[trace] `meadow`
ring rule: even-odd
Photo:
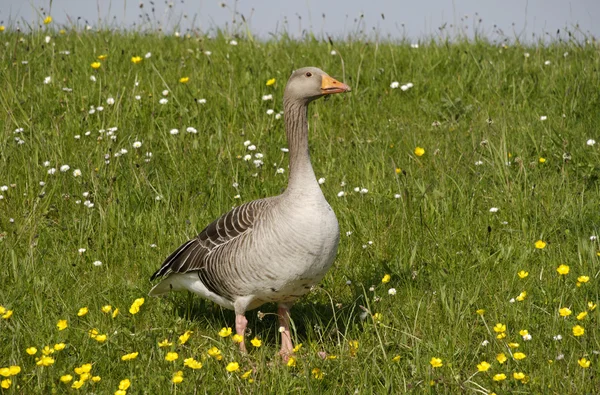
[[[546,44],[434,39],[419,42],[306,38],[299,40],[283,36],[261,41],[249,36],[149,33],[61,28],[50,23],[23,33],[7,28],[0,32],[0,322],[0,394],[94,393],[99,394],[228,393],[547,393],[576,394],[600,392],[599,278],[600,70],[599,44],[593,39],[564,37]],[[339,219],[341,235],[338,257],[324,281],[291,309],[296,353],[286,364],[277,357],[279,337],[275,305],[249,312],[248,354],[242,355],[226,329],[234,324],[233,313],[184,292],[160,299],[147,297],[150,276],[176,247],[195,235],[220,214],[241,203],[283,192],[288,174],[282,107],[283,88],[293,68],[316,66],[352,86],[352,93],[314,102],[309,109],[311,158],[323,191]]]

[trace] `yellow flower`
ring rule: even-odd
[[[48,15],[43,21],[44,25],[45,23],[46,25],[51,23],[53,19],[52,18],[52,17]]]
[[[395,172],[396,174],[400,174],[402,170],[400,169],[402,168],[395,168]]]
[[[275,84],[276,80],[275,78],[273,78],[269,79],[266,83],[266,86],[270,86]]]
[[[68,374],[60,377],[60,381],[64,383],[68,383],[68,382],[72,381],[73,377],[72,375]]]
[[[83,382],[84,382],[90,379],[91,375],[88,373],[84,373],[80,375],[79,380]]]
[[[217,359],[217,360],[221,360],[222,358],[221,352],[217,347],[213,347],[208,350],[208,355]]]
[[[519,331],[520,336],[525,336],[529,334],[528,330],[524,329],[523,329]]]
[[[230,327],[225,327],[221,329],[218,334],[219,336],[224,338],[230,336],[232,333],[232,328]]]
[[[526,297],[528,292],[524,291],[520,293],[516,298],[517,301],[523,301]]]
[[[477,365],[477,368],[479,372],[484,372],[488,370],[491,366],[492,365],[485,361],[483,361]]]
[[[523,380],[525,378],[525,374],[521,372],[514,372],[513,375],[514,379],[519,380]]]
[[[483,316],[485,312],[485,310],[483,309],[479,309],[475,311],[477,312],[476,313],[480,315],[481,316]]]
[[[99,334],[94,338],[97,342],[102,343],[106,341],[107,339],[107,335],[105,334]]]
[[[108,55],[104,54],[102,54],[97,57],[100,60],[104,60],[106,59]]]
[[[114,395],[127,395],[127,392],[124,390],[119,390],[115,391]]]
[[[118,389],[119,387],[119,390],[125,391],[130,387],[131,383],[129,379],[123,379],[125,380],[121,380]]]
[[[99,334],[98,330],[95,328],[91,329],[88,332],[89,337],[94,338]]]
[[[592,311],[596,309],[597,305],[591,301],[587,303],[588,309],[590,311]]]
[[[136,359],[139,353],[140,352],[134,352],[122,356],[120,360],[127,361]]]
[[[287,362],[287,366],[290,367],[295,367],[296,365],[296,358],[292,357],[290,357]]]
[[[262,345],[262,341],[255,337],[251,340],[251,343],[253,346],[258,348],[259,347]]]
[[[591,362],[584,357],[578,360],[578,364],[583,368],[588,368],[590,366]]]
[[[519,343],[513,342],[509,342],[508,345],[511,349],[514,349],[519,347],[520,346]]]
[[[30,347],[26,349],[27,354],[31,355],[35,355],[37,352],[38,351],[36,347]]]
[[[184,344],[187,342],[193,332],[188,330],[183,334],[180,336],[179,337],[179,344],[183,345]]]
[[[11,317],[13,314],[13,310],[7,310],[2,316],[3,319],[7,319],[11,318]]]
[[[243,336],[236,334],[232,336],[232,338],[233,342],[238,343],[244,342],[242,341],[244,340]]]
[[[68,326],[67,320],[59,320],[56,325],[59,331],[61,331],[67,328]]]
[[[359,348],[359,342],[356,340],[352,340],[350,341],[349,342],[349,351],[351,355],[351,356],[355,356]]]
[[[313,368],[311,372],[312,375],[314,379],[320,380],[323,379],[324,374],[323,373],[320,368]]]
[[[300,343],[298,344],[293,348],[293,352],[295,353],[299,351],[302,347],[303,345],[304,344]]]
[[[99,69],[101,67],[101,63],[99,62],[92,62],[90,66],[94,69]]]
[[[186,358],[184,361],[184,366],[188,367],[192,369],[199,369],[203,367],[202,363],[198,361],[193,358]]]
[[[382,321],[383,317],[384,316],[380,313],[375,313],[372,318],[376,322]]]
[[[502,381],[506,379],[506,375],[502,373],[501,374],[497,374],[493,376],[493,380],[496,381]]]
[[[173,374],[172,381],[174,384],[178,384],[182,382],[183,380],[183,373],[182,371],[178,371]]]
[[[59,351],[63,350],[66,346],[65,343],[58,343],[56,344],[55,344],[53,348],[55,349],[53,350]]]
[[[561,275],[565,275],[569,273],[569,266],[562,264],[555,270]]]
[[[502,333],[506,331],[506,325],[501,323],[497,323],[494,327],[493,330],[498,333]]]
[[[165,360],[170,362],[174,361],[178,359],[178,354],[175,352],[168,352],[165,357]]]
[[[431,366],[434,368],[438,368],[443,366],[442,359],[434,357],[432,357],[430,361]]]
[[[247,371],[240,376],[242,379],[246,379],[251,376],[252,370],[249,370]]]
[[[184,84],[188,82],[189,82],[189,77],[181,77],[179,80],[179,82]]]
[[[523,279],[527,277],[530,274],[526,271],[522,270],[518,272],[518,274],[519,278]]]
[[[579,325],[577,325],[573,327],[572,332],[573,330],[573,335],[577,337],[581,336],[585,333],[585,329]]]
[[[144,304],[145,300],[144,298],[137,298],[139,299],[135,299],[131,306],[129,310],[130,314],[134,315],[138,313],[140,309],[140,307]]]
[[[231,362],[226,366],[226,370],[229,372],[234,372],[238,370],[239,370],[239,364],[236,362]]]
[[[137,64],[139,64],[143,60],[142,58],[138,56],[135,56],[131,58],[132,63]]]
[[[92,368],[92,364],[91,363],[88,363],[84,364],[79,367],[74,368],[74,372],[79,375],[81,375],[86,374],[90,372]]]
[[[572,314],[572,312],[569,308],[565,307],[564,307],[560,309],[559,310],[559,315],[563,317],[566,317]]]
[[[112,318],[114,319],[119,313],[119,309],[117,308],[113,311]]]
[[[42,354],[45,355],[50,355],[54,353],[54,348],[50,348],[47,344],[42,350]]]
[[[4,306],[0,305],[0,314],[2,314],[6,313],[7,309]]]
[[[389,274],[385,274],[382,279],[381,282],[384,284],[388,283],[391,280],[391,276]]]
[[[514,359],[518,360],[522,360],[526,358],[526,354],[525,354],[521,352],[518,352],[513,355]]]
[[[8,377],[16,375],[21,372],[21,370],[20,366],[13,365],[13,366],[2,368],[0,368],[0,375],[6,377]]]
[[[72,388],[77,389],[81,388],[84,385],[85,381],[81,380],[77,380],[76,382],[75,380],[71,386]]]
[[[535,248],[540,249],[542,249],[546,247],[546,243],[544,241],[540,240],[539,240],[535,242]]]
[[[164,341],[158,342],[158,346],[162,348],[164,347],[168,347],[174,344],[167,339],[162,340]]]
[[[106,305],[102,307],[101,310],[104,313],[110,313],[112,310],[112,306],[110,305]]]
[[[507,361],[507,358],[505,354],[503,353],[501,353],[496,356],[496,360],[501,364],[502,364]]]
[[[542,157],[539,158],[539,163],[545,163],[546,161],[546,159]]]
[[[589,276],[582,275],[584,276],[579,276],[577,279],[578,282],[581,283],[587,283],[589,280]]]
[[[5,379],[0,382],[0,388],[7,389],[11,387],[12,381],[9,379]]]
[[[499,333],[496,337],[498,339],[504,339],[507,335],[504,331],[503,333]]]
[[[5,30],[5,26],[4,25],[0,25],[0,32],[3,32]]]
[[[399,362],[401,358],[401,356],[399,355],[397,355],[392,358],[392,362]]]
[[[55,361],[52,357],[44,355],[37,360],[36,364],[39,366],[51,366]]]
[[[420,156],[424,155],[425,151],[424,149],[420,147],[416,147],[414,151],[415,155],[419,157],[422,157]]]
[[[94,376],[90,379],[95,383],[96,383],[100,381],[101,381],[101,377],[99,376]]]

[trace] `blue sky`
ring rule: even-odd
[[[412,40],[438,34],[438,27],[446,24],[446,32],[456,33],[458,25],[461,31],[471,35],[474,27],[481,18],[480,31],[494,38],[495,26],[512,39],[516,36],[529,40],[533,37],[554,36],[557,30],[567,27],[574,31],[577,24],[582,33],[600,36],[600,18],[600,0],[594,0],[505,0],[501,1],[479,0],[428,0],[414,1],[372,0],[368,1],[348,0],[292,0],[222,1],[227,5],[223,8],[218,0],[154,0],[155,12],[152,16],[152,2],[145,0],[53,0],[51,13],[56,23],[67,23],[69,15],[74,22],[80,17],[96,27],[99,19],[113,22],[115,26],[129,26],[140,21],[139,15],[146,13],[151,16],[154,26],[162,25],[166,31],[172,31],[180,20],[181,31],[192,25],[205,31],[219,27],[231,26],[232,18],[241,23],[240,14],[244,15],[254,33],[262,37],[268,37],[269,33],[280,32],[284,29],[296,36],[303,31],[311,30],[319,35],[323,33],[338,37],[360,30],[373,34],[375,28],[383,37],[399,38],[405,36]],[[39,19],[40,9],[49,10],[50,0],[0,0],[0,21],[9,25],[19,21],[33,22]]]

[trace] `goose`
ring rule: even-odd
[[[281,336],[280,354],[286,361],[293,351],[290,329],[290,309],[295,301],[319,283],[333,263],[338,249],[339,231],[337,217],[324,197],[314,173],[309,156],[307,111],[309,103],[323,96],[351,91],[350,87],[315,67],[305,67],[293,72],[286,85],[283,98],[285,127],[289,150],[289,184],[281,195],[255,200],[236,207],[210,224],[196,237],[186,242],[174,251],[151,277],[151,281],[162,278],[149,292],[149,296],[158,296],[173,291],[188,290],[235,312],[235,332],[244,339],[247,323],[245,313],[266,303],[276,302]],[[239,345],[241,352],[247,352],[243,339]]]

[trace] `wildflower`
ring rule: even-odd
[[[66,346],[65,343],[58,343],[56,344],[55,344],[53,348],[54,348],[55,351],[59,351],[63,350]]]
[[[578,282],[581,283],[587,283],[589,280],[589,276],[579,276],[577,279]]]
[[[188,82],[189,82],[189,77],[181,77],[179,80],[180,83],[184,84]]]
[[[349,349],[351,356],[355,356],[359,348],[359,342],[356,340],[353,340],[349,341]]]
[[[572,312],[569,308],[565,307],[560,309],[559,310],[559,315],[563,317],[566,317],[572,314]]]
[[[273,78],[269,79],[266,83],[266,86],[270,86],[275,84],[276,80],[275,78]]]
[[[35,347],[30,347],[26,349],[26,353],[30,355],[35,355],[37,352],[37,348]]]
[[[542,164],[546,162],[546,159],[542,157],[540,157],[538,161],[540,162],[538,163],[542,163]]]
[[[496,356],[496,360],[501,364],[502,364],[507,361],[507,358],[505,354],[503,353],[501,353]]]
[[[544,121],[547,120],[547,116],[540,116],[540,121]]]
[[[397,89],[400,85],[401,84],[397,81],[393,81],[390,85],[390,88],[393,89]]]
[[[239,364],[236,362],[231,362],[226,366],[226,370],[231,373],[231,372],[235,372],[235,371],[239,370]]]
[[[94,340],[95,340],[100,343],[102,343],[106,341],[107,339],[107,335],[105,334],[100,334],[96,336],[95,335]]]
[[[262,343],[263,342],[256,337],[255,337],[250,341],[253,346],[257,348],[261,347]]]
[[[68,383],[68,382],[72,381],[73,377],[72,375],[68,374],[60,377],[60,381],[64,383]]]
[[[520,346],[519,343],[513,342],[509,342],[508,345],[511,349],[514,349],[519,347]]]
[[[0,368],[0,375],[6,377],[8,377],[16,375],[20,373],[22,371],[21,370],[20,366],[13,365],[13,366],[2,368]]]
[[[477,365],[477,368],[479,372],[484,372],[488,370],[491,366],[492,365],[485,361],[483,361]]]
[[[101,63],[99,62],[93,62],[92,64],[91,62],[91,67],[94,69],[99,69],[101,67]]]
[[[485,312],[485,310],[483,309],[480,309],[476,310],[476,313],[481,316],[483,316]]]
[[[70,168],[70,166],[68,165],[63,165],[60,167],[60,171],[64,173],[65,172],[67,172]]]
[[[217,359],[217,360],[221,360],[222,358],[221,351],[216,347],[212,347],[207,351],[208,355]]]
[[[178,384],[182,382],[183,380],[183,373],[182,371],[178,371],[174,373],[171,381],[175,384]]]
[[[573,335],[577,337],[581,336],[585,333],[585,329],[579,325],[577,325],[573,327],[572,332],[573,330]]]
[[[375,313],[372,318],[373,318],[373,321],[376,322],[382,321],[383,317],[384,316],[380,313]]]
[[[178,354],[175,352],[168,352],[165,357],[165,360],[170,362],[174,361],[178,359]]]
[[[81,366],[74,369],[74,372],[79,375],[82,375],[90,372],[92,368],[92,367],[91,363],[87,363],[82,365]]]
[[[234,343],[242,343],[244,339],[242,335],[236,334],[232,336],[232,339]]]
[[[522,301],[526,298],[527,294],[526,291],[524,291],[520,293],[516,298],[517,301]]]
[[[489,342],[486,338],[486,340],[482,341],[481,346],[485,347],[490,344],[489,343]]]
[[[119,309],[117,308],[115,308],[114,312],[113,310],[112,318],[114,319],[119,313]]]
[[[517,273],[519,277],[519,278],[523,279],[527,277],[530,274],[526,271],[522,270]]]
[[[526,358],[526,354],[525,354],[521,352],[518,352],[513,355],[514,359],[519,360],[525,359]]]
[[[570,270],[568,265],[561,264],[556,270],[557,271],[559,275],[565,275],[569,273],[569,269]]]
[[[521,380],[525,379],[525,374],[521,372],[514,372],[513,374],[513,378],[516,380]]]
[[[589,146],[592,146],[596,144],[596,141],[594,139],[591,139],[587,140],[586,144]]]
[[[202,368],[202,363],[198,361],[193,358],[186,358],[184,361],[184,366],[188,367],[195,370],[198,369]]]
[[[562,340],[562,336],[559,334],[560,335],[553,336],[553,340],[558,341]]]
[[[87,307],[83,307],[81,308],[80,308],[77,314],[79,317],[84,316],[89,312],[87,311],[89,311]]]
[[[186,343],[193,332],[188,330],[178,338],[180,344],[182,345]]]
[[[392,358],[392,362],[399,362],[401,358],[401,356],[399,355],[397,355]]]
[[[438,368],[443,366],[442,359],[434,357],[432,357],[430,361],[431,366],[434,368]]]
[[[4,25],[0,25],[0,32],[3,32],[5,30],[5,26]]]
[[[582,320],[589,314],[585,311],[580,313],[576,316],[577,320]]]
[[[92,263],[92,264],[97,267],[101,266],[102,264],[102,262],[98,260],[97,260]]]
[[[391,279],[391,276],[389,274],[385,274],[381,281],[384,284],[388,283]]]
[[[49,14],[43,21],[44,25],[45,23],[46,25],[51,23],[53,19],[52,18]]]
[[[126,354],[121,357],[122,362],[123,361],[126,361],[133,360],[137,358],[139,354],[139,352],[131,352],[133,353]]]
[[[252,370],[249,370],[247,371],[240,376],[242,379],[246,379],[251,376]]]
[[[269,95],[263,95],[262,98],[263,101],[273,100],[273,95],[271,94],[267,94]]]
[[[420,156],[424,155],[425,151],[424,149],[420,147],[416,147],[414,151],[415,155],[419,157],[422,157]]]
[[[219,332],[218,334],[219,336],[224,338],[230,336],[232,333],[232,328],[230,327],[223,327]]]
[[[532,336],[530,334],[526,334],[522,336],[524,341],[528,341],[532,340]]]
[[[48,76],[46,77],[45,77],[43,81],[45,85],[46,84],[50,84],[52,80],[53,79],[49,76]]]
[[[55,352],[54,348],[50,348],[49,346],[45,346],[42,350],[42,354],[45,355],[50,355],[54,353]]]
[[[92,376],[91,380],[95,383],[96,383],[100,381],[101,381],[101,377],[99,376]]]
[[[392,296],[396,295],[397,292],[395,288],[391,288],[388,290],[388,294]]]
[[[2,318],[5,319],[10,319],[13,314],[13,310],[6,310],[6,311],[3,315],[2,313]]]
[[[121,380],[118,389],[119,387],[119,390],[125,391],[130,387],[131,383],[129,379],[123,379],[125,380]]]
[[[506,379],[506,375],[504,373],[500,373],[493,376],[493,380],[496,381],[502,381]]]
[[[590,301],[590,302],[587,303],[588,309],[590,311],[594,311],[597,306],[596,304]]]
[[[144,298],[137,298],[139,299],[135,299],[131,306],[129,310],[130,314],[134,315],[138,313],[141,306],[144,304],[145,300]]]
[[[112,309],[112,306],[110,305],[106,305],[102,307],[101,310],[104,313],[110,313]]]
[[[304,344],[300,343],[298,344],[293,348],[293,352],[295,353],[299,351],[302,347],[303,345]]]
[[[138,56],[135,56],[131,58],[131,62],[135,64],[139,64],[142,60],[142,58]]]
[[[542,241],[543,240],[539,240],[535,242],[535,248],[540,249],[544,249],[546,246],[546,242]]]
[[[497,323],[494,327],[493,330],[498,333],[502,333],[506,331],[506,325],[501,323]]]
[[[52,357],[45,355],[44,355],[37,360],[36,364],[39,366],[51,366],[55,361]]]
[[[588,368],[590,366],[591,362],[584,357],[578,360],[578,364],[583,368]]]
[[[56,325],[59,331],[61,331],[67,328],[68,326],[67,320],[59,320]]]
[[[158,346],[162,348],[164,347],[168,347],[174,344],[167,339],[162,340],[164,341],[158,342]]]
[[[297,363],[296,362],[296,358],[292,357],[291,356],[287,362],[287,366],[290,367],[295,367]]]

